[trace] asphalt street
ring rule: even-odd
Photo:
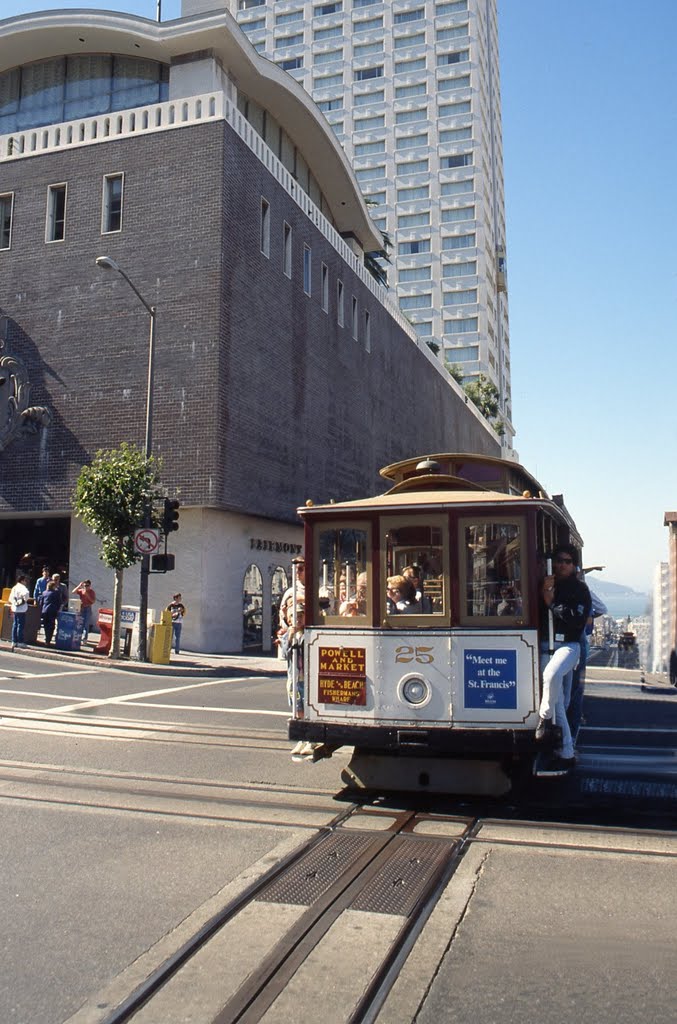
[[[0,654],[0,788],[3,936],[0,964],[0,1021],[22,1024],[101,1024],[116,1005],[222,906],[273,865],[350,808],[339,779],[347,752],[313,765],[290,760],[283,664],[270,660],[224,659],[215,665],[171,666],[174,674],[146,673],[79,660],[65,661],[1,649]],[[613,1024],[642,1017],[657,1022],[674,1020],[671,961],[676,935],[674,812],[657,792],[674,793],[677,696],[671,688],[600,668],[588,687],[578,775],[589,787],[576,793],[577,824],[567,826],[567,789],[542,789],[538,834],[504,818],[526,813],[503,804],[483,810],[482,827],[419,940],[378,1019],[383,1024],[405,1021],[590,1021]],[[370,916],[340,926],[326,952],[300,972],[293,1002],[302,1016],[316,1013],[318,991],[326,995],[325,1021],[344,1022],[347,978],[355,973],[347,952],[363,948],[362,963],[389,929],[385,918]],[[181,983],[180,1020],[209,1021],[204,978],[220,977],[233,957],[233,942],[252,952],[261,942],[260,928],[208,948],[190,985]],[[617,787],[615,807],[628,807],[628,784],[633,798],[663,809],[667,838],[641,825],[605,833],[581,823],[581,798],[588,823],[608,804],[608,793]],[[172,1016],[148,1007],[144,1021],[171,1024]],[[471,813],[471,807],[448,801],[438,812]],[[266,1020],[286,1019],[283,999]],[[549,812],[560,824],[544,824]]]

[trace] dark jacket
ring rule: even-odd
[[[58,588],[53,590],[46,590],[39,596],[38,601],[41,611],[42,616],[48,618],[56,618],[57,614],[62,608],[62,594]]]
[[[574,576],[566,579],[555,581],[554,599],[550,607],[553,617],[555,640],[568,642],[579,641],[587,620],[591,613],[592,599],[587,585]],[[542,618],[541,634],[544,639],[548,639],[548,611],[544,604],[544,611]]]

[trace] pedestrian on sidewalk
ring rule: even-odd
[[[41,611],[41,616],[45,637],[46,645],[50,645],[53,637],[59,611],[61,610],[61,603],[62,599],[56,583],[52,580],[49,580],[45,590],[38,599],[38,603]]]
[[[38,602],[41,595],[45,592],[47,585],[51,578],[49,566],[44,566],[42,570],[42,575],[37,580],[34,588],[33,599]]]
[[[183,620],[186,614],[186,610],[181,600],[181,593],[176,593],[173,597],[166,610],[170,611],[172,620],[172,639],[174,646],[174,651],[177,656],[180,652],[180,642]]]
[[[91,580],[88,579],[81,582],[72,592],[80,598],[80,612],[83,621],[82,628],[82,643],[87,641],[91,621],[92,611],[92,607],[96,599],[96,595],[91,584]]]
[[[61,575],[57,573],[52,575],[52,580],[54,581],[61,596],[61,606],[60,610],[68,610],[68,590],[65,584],[61,582]]]
[[[10,607],[13,613],[12,636],[12,650],[28,647],[24,641],[25,622],[30,594],[27,586],[28,577],[24,575],[19,575],[17,582],[10,592],[9,597]]]

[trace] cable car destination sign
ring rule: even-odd
[[[366,705],[366,649],[361,647],[320,647],[318,653],[318,698],[321,703],[329,704]]]

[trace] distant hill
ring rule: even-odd
[[[605,597],[614,598],[626,596],[641,597],[649,597],[646,593],[641,591],[637,591],[627,585],[619,584],[605,580],[596,573],[591,573],[586,576],[586,581],[591,588],[601,597]]]

